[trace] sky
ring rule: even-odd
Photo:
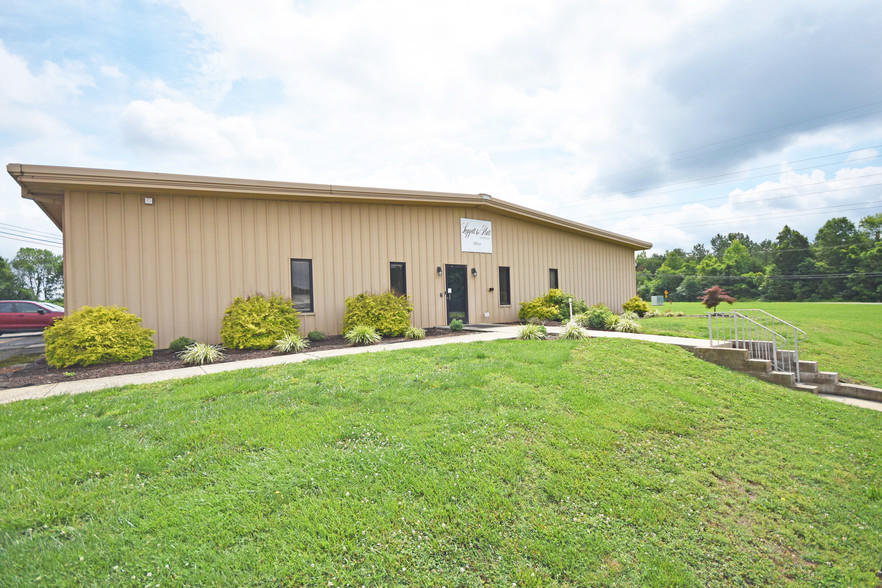
[[[882,19],[877,0],[717,0],[543,0],[355,1],[99,0],[4,0],[0,18],[0,155],[2,163],[73,166],[314,183],[487,194],[565,218],[653,242],[653,252],[705,243],[718,233],[744,232],[756,241],[774,238],[785,224],[812,238],[827,219],[843,215],[854,221],[882,211]],[[10,259],[20,247],[42,247],[60,253],[61,234],[7,174],[0,181],[0,256]]]

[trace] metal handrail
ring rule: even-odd
[[[802,334],[802,338],[794,339],[794,342],[801,341],[805,341],[807,338],[807,333],[794,325],[761,309],[745,309],[739,312],[755,313],[760,314],[767,318],[772,320],[775,322],[793,329],[794,333],[798,332]]]
[[[761,309],[743,309],[745,310],[709,313],[709,338],[712,346],[720,344],[732,344],[737,348],[747,349],[749,357],[769,360],[776,371],[789,371],[795,373],[796,381],[800,382],[799,363],[799,342],[807,340],[806,332],[791,324]],[[789,341],[794,344],[790,349]]]

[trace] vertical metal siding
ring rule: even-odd
[[[144,325],[157,330],[156,345],[164,347],[177,336],[186,335],[202,341],[218,342],[222,314],[233,298],[258,292],[290,294],[290,258],[312,259],[315,312],[302,316],[303,332],[316,329],[338,334],[346,297],[364,291],[381,292],[389,288],[389,261],[404,261],[407,269],[407,287],[415,308],[413,323],[421,327],[446,323],[445,276],[438,277],[436,267],[457,263],[468,267],[469,316],[472,322],[516,322],[519,303],[542,294],[548,290],[548,269],[555,266],[560,272],[560,287],[591,304],[602,302],[616,310],[635,293],[634,252],[630,249],[561,230],[472,208],[308,202],[153,194],[154,205],[144,205],[144,193],[67,192],[64,209],[66,294],[70,311],[85,305],[122,304],[144,319]],[[461,252],[460,217],[493,222],[493,254]],[[510,267],[511,306],[499,305],[498,266]],[[473,266],[479,277],[471,277]]]

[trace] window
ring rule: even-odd
[[[403,262],[390,262],[390,288],[397,296],[407,295],[406,280],[406,264]]]
[[[291,259],[291,278],[292,292],[291,296],[294,307],[299,311],[309,313],[314,312],[314,306],[312,264],[312,259]]]
[[[558,269],[554,268],[549,268],[549,289],[558,289]]]
[[[511,305],[510,278],[510,268],[501,266],[498,268],[499,272],[499,304],[502,306],[507,306]]]
[[[22,313],[37,313],[44,309],[36,305],[26,302],[15,302],[15,312]]]

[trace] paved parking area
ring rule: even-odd
[[[44,348],[42,333],[9,333],[0,336],[0,361],[16,355],[42,352]]]

